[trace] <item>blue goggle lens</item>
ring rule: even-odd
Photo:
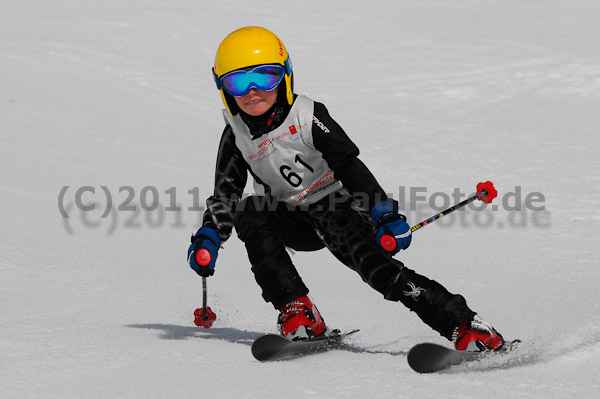
[[[228,93],[237,97],[243,96],[249,92],[251,88],[256,88],[265,91],[270,91],[276,88],[282,80],[285,73],[285,68],[280,65],[263,65],[249,70],[239,70],[233,71],[223,76],[219,81],[222,88]]]

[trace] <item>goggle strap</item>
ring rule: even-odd
[[[288,54],[288,58],[287,58],[284,63],[287,76],[292,74],[292,63],[290,58]]]
[[[220,83],[219,78],[215,72],[215,70],[213,66],[212,71],[213,79],[215,82],[218,90],[221,90],[221,86]]]

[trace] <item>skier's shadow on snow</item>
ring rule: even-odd
[[[132,324],[126,326],[132,328],[155,330],[161,331],[159,338],[169,340],[183,340],[193,338],[214,339],[225,340],[230,342],[251,345],[254,339],[262,333],[247,331],[243,331],[231,328],[211,328],[207,329],[197,327],[166,324]]]
[[[258,332],[237,330],[233,328],[212,328],[206,329],[197,327],[166,324],[132,324],[126,326],[130,328],[156,330],[161,331],[159,338],[167,340],[183,340],[193,338],[225,340],[234,343],[244,344],[250,346],[255,341],[253,340],[264,333]],[[402,351],[396,351],[374,350],[363,348],[347,343],[343,343],[335,350],[357,353],[384,354],[395,356],[406,356],[408,352]]]

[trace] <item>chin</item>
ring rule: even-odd
[[[264,113],[268,111],[268,108],[267,108],[260,106],[262,107],[253,108],[250,110],[244,111],[248,114],[252,116],[260,116],[264,114]]]

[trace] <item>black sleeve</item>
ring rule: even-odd
[[[374,204],[387,199],[386,194],[368,168],[358,157],[359,149],[350,139],[341,127],[329,114],[325,106],[321,103],[315,102],[313,123],[312,127],[313,141],[315,148],[321,152],[325,160],[333,171],[336,179],[342,182],[343,186],[356,198],[360,200],[366,209],[370,209]]]
[[[227,240],[231,234],[233,226],[233,213],[242,196],[247,180],[248,167],[241,153],[235,144],[235,137],[229,124],[224,129],[218,151],[215,173],[214,194],[206,200],[207,208],[203,216],[203,226],[214,228],[219,234],[223,242]]]

